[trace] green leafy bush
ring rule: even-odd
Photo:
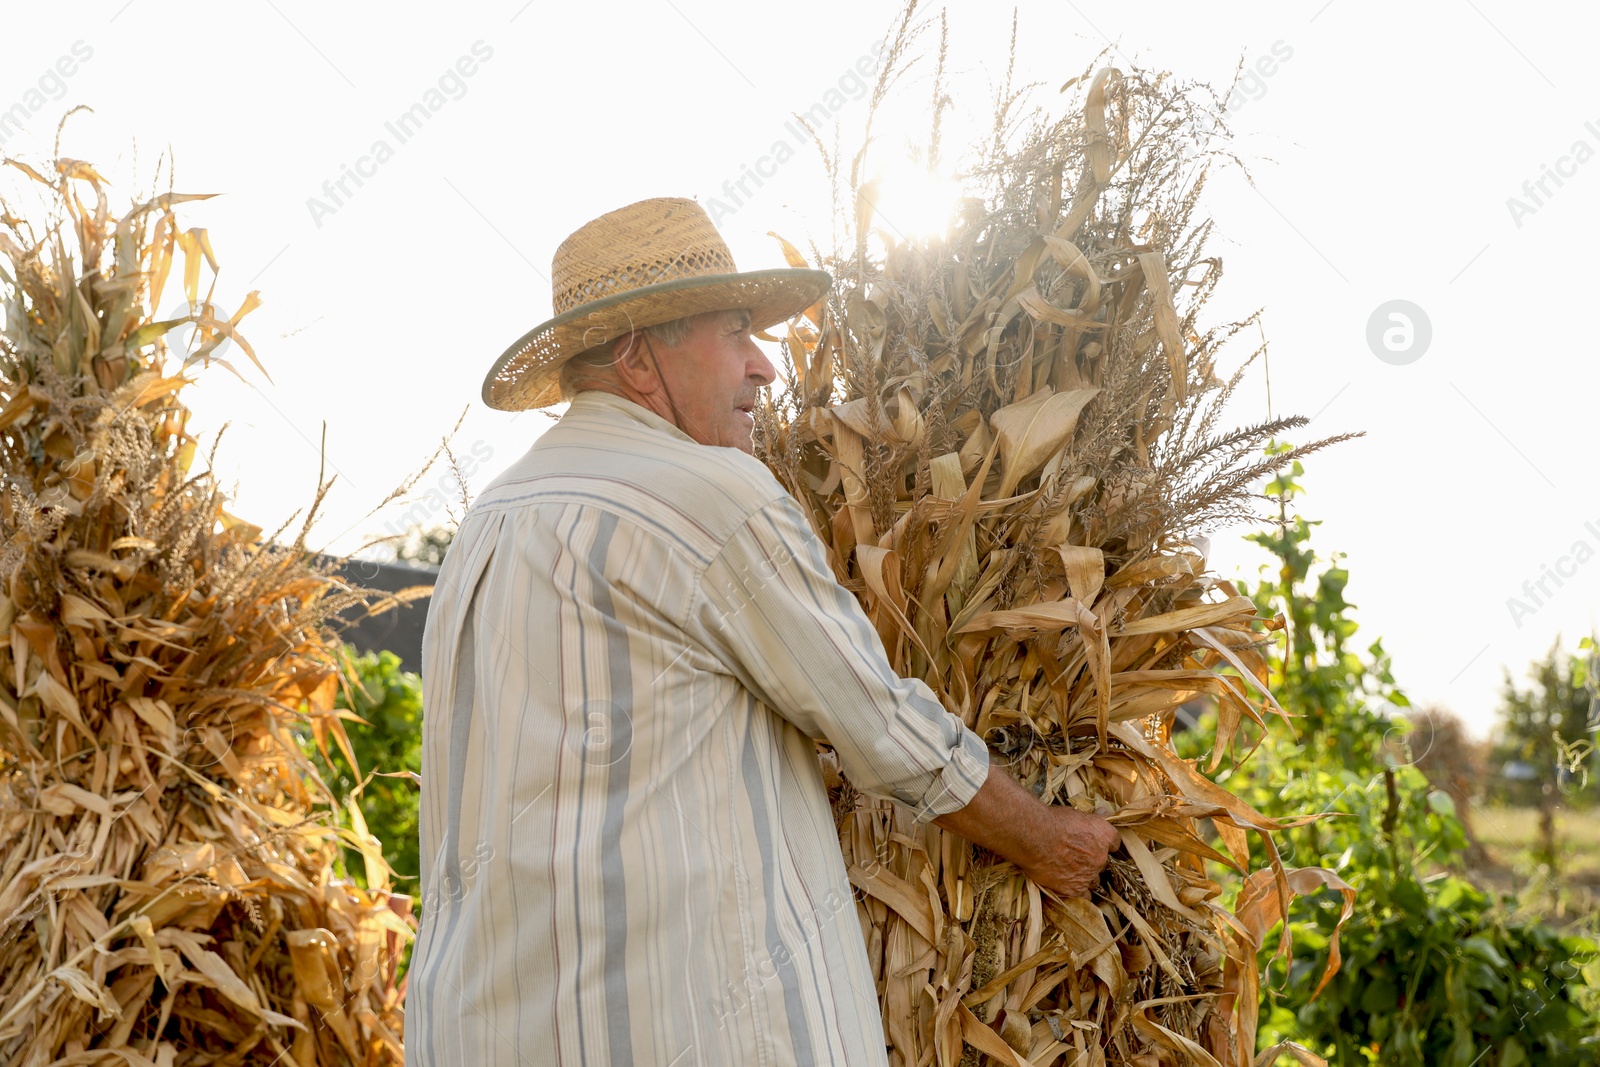
[[[369,831],[381,843],[383,855],[397,877],[397,890],[414,892],[420,870],[418,813],[419,785],[414,776],[420,772],[422,708],[420,676],[403,670],[399,658],[391,652],[359,654],[348,644],[344,652],[349,695],[341,693],[335,705],[359,716],[366,724],[346,721],[346,732],[359,769],[359,776],[336,744],[328,743],[326,758],[308,734],[302,738],[303,748],[344,809],[354,797]],[[345,872],[364,885],[364,865],[358,850],[344,846]]]
[[[1595,941],[1560,933],[1476,889],[1454,869],[1468,842],[1452,801],[1411,764],[1405,721],[1386,712],[1410,705],[1395,683],[1382,642],[1374,641],[1363,655],[1351,647],[1358,629],[1344,595],[1349,576],[1337,560],[1320,561],[1309,543],[1315,522],[1288,515],[1303,469],[1298,462],[1266,488],[1281,507],[1277,528],[1251,537],[1278,559],[1254,588],[1239,583],[1265,615],[1281,615],[1285,636],[1273,656],[1270,685],[1294,723],[1270,720],[1256,753],[1239,768],[1222,770],[1214,777],[1263,813],[1280,817],[1323,811],[1330,816],[1281,835],[1286,864],[1329,866],[1358,891],[1356,910],[1342,931],[1340,973],[1313,1001],[1343,902],[1330,891],[1296,901],[1289,912],[1293,963],[1287,970],[1269,946],[1263,953],[1264,995],[1260,1048],[1287,1038],[1311,1047],[1336,1065],[1507,1067],[1528,1063],[1562,1067],[1600,1063],[1600,968]],[[1183,742],[1195,757],[1207,731]]]
[[[1279,1005],[1264,1020],[1265,1027],[1324,1050],[1333,1063],[1470,1067],[1474,1065],[1572,1067],[1600,1062],[1592,993],[1600,984],[1595,941],[1562,935],[1543,922],[1507,913],[1464,879],[1451,875],[1420,879],[1413,871],[1375,870],[1343,874],[1362,894],[1342,937],[1343,969],[1317,1000],[1306,1003],[1322,969],[1338,908],[1318,900],[1293,924],[1297,951],[1283,1000],[1304,1005],[1294,1012]],[[1281,965],[1271,977],[1283,978]]]

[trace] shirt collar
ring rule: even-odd
[[[598,389],[586,389],[577,394],[569,404],[568,413],[592,413],[611,412],[628,417],[644,425],[690,443],[699,444],[681,429],[655,413],[621,396]]]

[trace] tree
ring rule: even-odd
[[[441,565],[457,529],[449,525],[438,525],[423,527],[419,525],[409,528],[395,550],[397,561],[436,567]]]
[[[1600,699],[1597,695],[1596,644],[1593,637],[1583,640],[1579,654],[1564,653],[1559,635],[1542,661],[1534,663],[1527,674],[1533,684],[1526,690],[1519,689],[1505,671],[1501,701],[1501,728],[1491,763],[1503,778],[1507,768],[1516,763],[1531,771],[1531,779],[1507,791],[1515,798],[1535,801],[1540,811],[1538,859],[1554,871],[1558,856],[1554,815],[1564,799],[1570,803],[1593,803],[1600,793],[1589,771],[1596,732],[1600,730]]]

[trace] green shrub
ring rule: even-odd
[[[1363,873],[1346,869],[1344,876],[1361,890],[1358,906],[1341,939],[1343,969],[1317,1000],[1307,1003],[1324,966],[1338,907],[1326,900],[1312,901],[1293,925],[1297,950],[1280,1006],[1264,1016],[1263,1030],[1282,1034],[1324,1051],[1334,1064],[1382,1064],[1386,1067],[1578,1067],[1600,1062],[1592,992],[1600,986],[1596,942],[1576,936],[1561,936],[1544,922],[1509,914],[1465,880],[1448,874],[1428,880],[1408,871],[1373,870]],[[1275,966],[1269,980],[1283,979],[1282,966]],[[1283,1003],[1302,1005],[1292,1012]]]
[[[1600,966],[1594,940],[1565,935],[1485,894],[1458,875],[1467,837],[1451,800],[1410,763],[1406,721],[1385,712],[1410,705],[1393,680],[1388,657],[1377,640],[1362,654],[1351,647],[1358,629],[1344,595],[1348,574],[1336,561],[1321,562],[1309,544],[1314,523],[1288,514],[1303,470],[1298,463],[1266,488],[1279,501],[1281,521],[1274,530],[1251,537],[1278,559],[1254,588],[1238,583],[1266,616],[1282,614],[1285,638],[1272,644],[1270,686],[1294,724],[1271,718],[1254,755],[1240,768],[1224,768],[1215,778],[1266,815],[1285,816],[1324,812],[1330,817],[1284,832],[1280,841],[1287,866],[1329,866],[1358,891],[1356,908],[1340,936],[1343,969],[1315,1001],[1311,999],[1329,955],[1343,900],[1329,891],[1295,901],[1290,910],[1293,965],[1286,971],[1270,937],[1262,955],[1264,1000],[1258,1048],[1289,1038],[1307,1045],[1339,1067],[1376,1064],[1392,1067],[1600,1064]],[[1184,756],[1199,756],[1206,729],[1182,740]]]
[[[302,736],[302,747],[344,808],[354,796],[369,830],[381,843],[384,856],[396,876],[396,890],[414,895],[420,870],[418,813],[419,787],[415,775],[420,773],[422,706],[420,677],[402,669],[400,660],[393,652],[359,654],[348,644],[345,649],[350,696],[341,693],[335,704],[361,717],[368,725],[346,721],[346,732],[361,773],[359,778],[339,748],[330,741],[326,760],[308,734]],[[344,847],[345,872],[364,885],[364,864],[357,849]]]

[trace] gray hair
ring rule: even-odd
[[[577,393],[596,384],[610,382],[610,369],[616,357],[614,349],[617,338],[581,352],[562,365],[559,372],[559,386],[563,397],[569,399]],[[644,328],[642,332],[668,346],[679,346],[686,340],[696,320],[704,314],[722,314],[721,311],[688,316]]]
[[[686,339],[699,315],[691,315],[645,328],[643,332],[669,346],[680,346]]]

